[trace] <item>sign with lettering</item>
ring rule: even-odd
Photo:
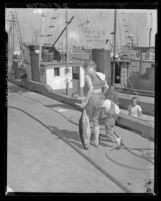
[[[106,42],[105,44],[106,40],[106,34],[104,30],[97,30],[86,28],[84,30],[84,42],[85,46],[87,46],[89,48],[105,48]]]

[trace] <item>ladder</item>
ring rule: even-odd
[[[45,44],[49,45],[47,44],[51,45],[51,39],[53,31],[53,29],[55,26],[55,21],[57,17],[55,15],[54,17],[54,13],[50,19],[50,22],[48,34],[46,35],[47,37],[47,41],[49,41]]]
[[[21,33],[19,23],[16,10],[15,11],[15,20],[17,25],[16,29],[19,42],[20,46],[20,48],[22,48],[22,44],[23,45]]]
[[[14,17],[14,26],[18,40],[20,46],[20,50],[22,57],[22,64],[24,60],[23,45],[23,43],[21,33],[18,19],[16,9],[14,13],[11,11],[11,13]]]

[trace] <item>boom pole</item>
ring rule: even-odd
[[[67,27],[72,21],[74,17],[73,15],[69,22],[66,22],[67,24],[58,37],[53,44],[50,49],[52,49],[55,45],[64,32],[67,28]]]

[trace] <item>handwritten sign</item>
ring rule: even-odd
[[[103,48],[105,47],[106,35],[105,31],[103,30],[96,30],[87,28],[85,29],[84,30],[84,39],[85,45],[89,47],[90,48]]]

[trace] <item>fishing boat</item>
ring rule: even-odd
[[[133,44],[133,40],[134,36],[130,36],[129,31],[130,30],[126,30],[127,34],[127,45],[122,47],[120,54],[119,52],[119,57],[112,61],[112,68],[114,73],[113,78],[113,83],[119,94],[120,100],[120,105],[123,109],[127,109],[127,107],[130,103],[130,99],[134,96],[138,98],[140,106],[141,106],[145,114],[154,115],[154,98],[155,92],[154,94],[155,82],[155,47],[151,47],[151,40],[152,22],[150,23],[149,38],[149,47],[139,47],[138,44]]]
[[[97,71],[105,73],[108,84],[114,86],[120,94],[122,107],[126,108],[129,101],[132,96],[137,96],[139,100],[144,102],[147,98],[148,103],[144,109],[147,113],[154,114],[154,84],[155,62],[155,49],[150,45],[151,35],[151,26],[149,33],[149,47],[139,47],[139,45],[133,44],[134,37],[130,36],[128,28],[126,31],[127,35],[127,45],[121,46],[120,51],[117,41],[118,28],[120,29],[119,17],[115,9],[113,14],[114,18],[113,29],[111,33],[111,38],[107,38],[107,34],[104,25],[100,22],[103,18],[103,13],[100,11],[98,18],[100,18],[99,24],[96,26],[87,9],[86,12],[86,19],[83,23],[78,20],[79,16],[74,15],[70,18],[68,17],[70,10],[64,9],[64,27],[53,40],[53,35],[55,35],[58,23],[59,14],[58,16],[59,8],[57,11],[53,10],[53,14],[49,19],[41,12],[42,22],[39,45],[37,40],[32,39],[32,44],[22,42],[22,37],[20,37],[20,27],[19,30],[19,38],[23,61],[23,65],[26,70],[27,75],[27,79],[45,83],[49,85],[54,89],[69,96],[83,96],[84,94],[83,90],[84,82],[83,66],[84,62],[91,59],[94,60],[97,66]],[[72,44],[72,48],[69,40],[70,36],[74,36],[75,32],[73,31],[69,31],[70,27],[77,18],[81,40],[81,44]],[[50,21],[48,28],[48,33],[46,34],[44,29],[44,25],[48,21]],[[14,35],[14,27],[12,24],[12,35]],[[111,48],[106,49],[107,45],[111,45]],[[16,72],[15,67],[16,63],[12,69]],[[149,107],[149,100],[152,105],[152,107]],[[150,112],[146,111],[150,108]],[[14,41],[12,36],[12,43]]]

